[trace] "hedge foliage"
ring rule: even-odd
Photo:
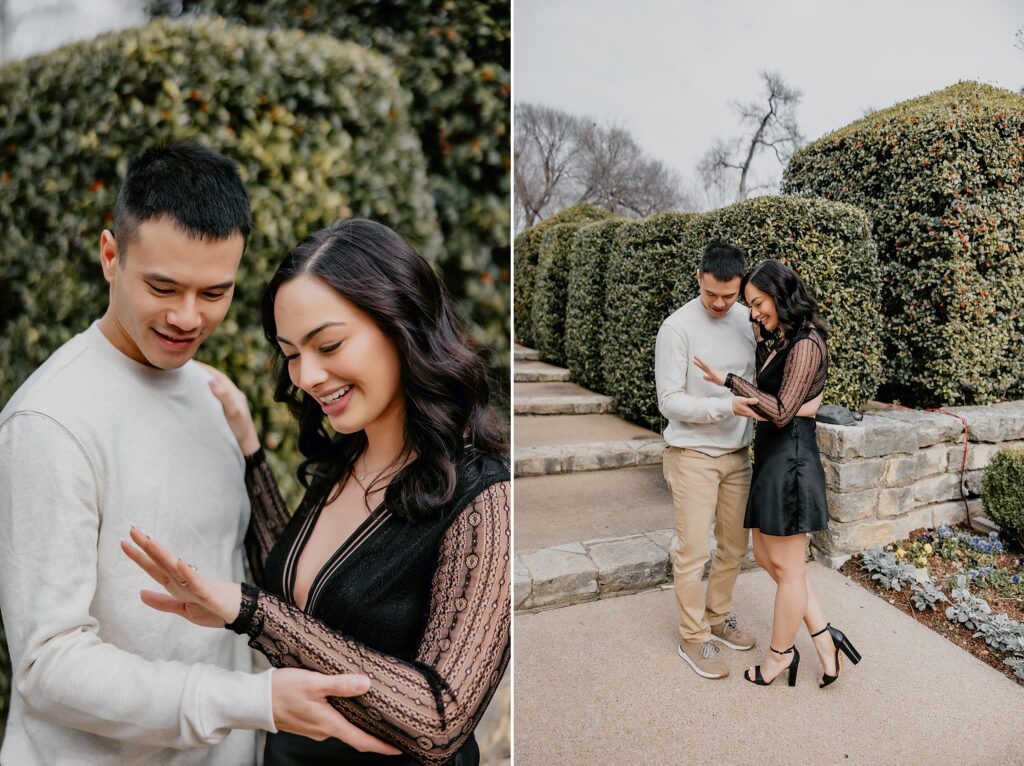
[[[1018,448],[1002,449],[994,456],[986,468],[983,477],[983,490],[982,497],[985,513],[1006,533],[1016,538],[1019,543],[1024,545],[1024,449]]]
[[[456,298],[474,336],[486,348],[496,350],[507,369],[510,328],[509,304],[511,13],[508,1],[460,2],[456,0],[305,0],[299,3],[282,0],[153,0],[149,4],[151,14],[212,13],[256,27],[287,28],[331,35],[340,40],[357,43],[390,59],[404,88],[413,95],[409,114],[428,161],[429,181],[446,246],[437,261],[451,296]]]
[[[1024,96],[990,86],[965,82],[872,114],[805,147],[792,158],[784,177],[785,191],[852,203],[870,214],[884,272],[883,308],[886,340],[884,397],[917,405],[976,404],[1024,396],[1024,320],[1020,309],[1024,292]]]
[[[577,232],[569,271],[568,292],[565,321],[565,348],[566,364],[572,372],[575,381],[586,388],[603,393],[608,390],[602,354],[606,340],[606,296],[608,263],[618,229],[626,222],[622,219],[610,219],[581,226]]]
[[[4,152],[0,191],[0,403],[8,399],[20,383],[56,348],[101,315],[107,303],[107,288],[97,261],[101,229],[110,226],[117,192],[129,159],[159,140],[195,139],[235,159],[252,198],[255,227],[238,275],[238,289],[228,318],[200,351],[200,358],[225,370],[249,396],[258,427],[270,448],[281,445],[273,459],[290,475],[298,460],[286,434],[292,427],[288,414],[271,400],[270,351],[262,334],[258,298],[283,255],[310,232],[342,216],[378,217],[410,238],[429,259],[437,255],[441,241],[419,141],[408,120],[409,99],[387,60],[352,44],[296,31],[271,32],[209,21],[190,24],[162,21],[0,67],[0,145]]]
[[[529,347],[534,347],[536,343],[533,319],[533,301],[535,293],[536,274],[543,236],[550,227],[566,223],[584,224],[609,217],[610,213],[590,204],[583,203],[565,209],[522,232],[516,237],[513,248],[515,280],[513,291],[513,301],[515,321],[514,335],[517,342]]]
[[[881,292],[881,272],[876,247],[870,235],[870,221],[863,212],[847,204],[782,196],[762,196],[699,216],[687,229],[683,241],[683,260],[680,277],[673,289],[672,304],[679,306],[698,294],[695,273],[701,254],[709,241],[720,237],[746,250],[752,265],[771,257],[789,265],[801,276],[817,300],[831,331],[828,341],[830,365],[824,400],[857,410],[874,397],[881,379],[882,353],[882,328],[878,320]]]
[[[605,338],[602,352],[607,393],[612,396],[614,409],[623,417],[656,431],[662,430],[662,419],[658,409],[654,372],[654,352],[657,333],[661,323],[677,306],[673,305],[672,289],[679,279],[685,233],[698,214],[666,212],[623,224],[617,231],[608,261]]]
[[[536,274],[535,295],[532,310],[536,348],[542,361],[561,366],[566,365],[565,344],[565,324],[568,299],[569,276],[576,236],[581,224],[573,223],[565,223],[549,227],[542,238]]]

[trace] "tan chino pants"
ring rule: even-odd
[[[751,464],[747,447],[715,458],[695,450],[668,446],[664,452],[663,473],[673,497],[677,543],[673,558],[673,579],[679,614],[680,639],[691,642],[703,642],[711,639],[710,627],[724,621],[731,611],[733,590],[741,562],[748,548],[749,532],[743,524],[751,476]],[[710,557],[710,529],[713,520],[717,545],[706,588],[702,581],[703,570]]]

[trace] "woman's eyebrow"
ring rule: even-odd
[[[306,343],[319,332],[329,327],[342,325],[346,325],[347,323],[343,321],[330,321],[322,324],[309,332],[302,337],[301,343]],[[277,336],[276,340],[287,345],[295,347],[295,344],[281,336]]]

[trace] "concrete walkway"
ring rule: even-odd
[[[840,681],[825,690],[817,688],[822,668],[804,630],[797,639],[801,665],[796,688],[785,687],[783,678],[767,689],[744,682],[741,671],[759,660],[759,648],[746,653],[723,649],[732,675],[716,682],[700,679],[676,654],[676,605],[670,587],[541,612],[516,614],[514,633],[515,692],[514,759],[517,766],[549,765],[688,764],[831,766],[835,764],[929,766],[1024,763],[1024,689],[842,575],[818,564],[809,564],[811,576],[830,617],[851,639],[865,658],[857,667],[844,662]],[[764,646],[768,639],[774,584],[765,572],[756,569],[739,575],[733,610]]]

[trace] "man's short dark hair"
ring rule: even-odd
[[[698,268],[701,273],[709,274],[721,282],[728,282],[743,275],[747,267],[747,255],[744,250],[725,241],[715,240],[708,244],[701,258]]]
[[[114,235],[119,245],[123,262],[128,244],[135,237],[139,224],[167,216],[185,233],[193,237],[221,241],[239,231],[246,243],[252,228],[252,214],[248,195],[234,161],[193,141],[153,146],[131,162],[118,194],[114,212]]]

